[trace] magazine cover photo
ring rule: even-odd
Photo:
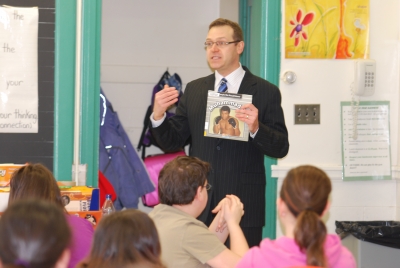
[[[210,124],[209,129],[209,133],[219,134],[223,136],[238,136],[243,137],[243,123],[230,114],[235,114],[234,109],[231,110],[230,106],[225,105],[215,109],[211,112],[211,116],[213,124]]]
[[[235,114],[235,110],[240,108],[245,103],[251,103],[251,95],[224,93],[209,92],[208,96],[205,129],[204,135],[208,137],[232,139],[242,141],[248,141],[248,126],[236,118]]]

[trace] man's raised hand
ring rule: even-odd
[[[154,120],[159,120],[163,118],[164,114],[168,109],[168,107],[172,105],[178,101],[179,93],[176,89],[175,87],[170,87],[166,84],[163,89],[155,94],[154,104],[153,111],[153,116]]]

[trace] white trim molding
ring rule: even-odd
[[[342,166],[317,166],[326,172],[329,177],[333,180],[342,180],[343,175]],[[272,177],[274,178],[278,178],[278,180],[283,179],[291,168],[298,166],[299,165],[290,166],[276,165],[272,165],[271,167],[272,173]],[[392,180],[400,180],[400,166],[392,166]]]

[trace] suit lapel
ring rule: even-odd
[[[215,75],[214,73],[206,77],[205,78],[204,82],[205,84],[205,90],[209,91],[210,90],[214,90],[215,79]]]
[[[255,95],[257,87],[256,86],[257,82],[254,75],[245,67],[243,65],[243,67],[246,72],[244,77],[239,88],[238,94],[244,94]]]

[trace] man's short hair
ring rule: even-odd
[[[172,205],[186,205],[192,203],[195,197],[198,187],[205,185],[210,167],[209,163],[203,161],[196,157],[184,156],[179,156],[165,165],[160,172],[158,186],[158,193],[161,204]]]
[[[222,111],[227,111],[229,115],[230,111],[230,110],[229,106],[222,106],[220,109],[220,113],[222,113]]]
[[[237,41],[237,40],[241,41],[245,40],[243,38],[243,33],[241,28],[239,24],[233,21],[227,19],[221,18],[219,18],[215,20],[209,25],[209,29],[219,26],[230,26],[233,30],[234,31],[233,36],[233,41]]]

